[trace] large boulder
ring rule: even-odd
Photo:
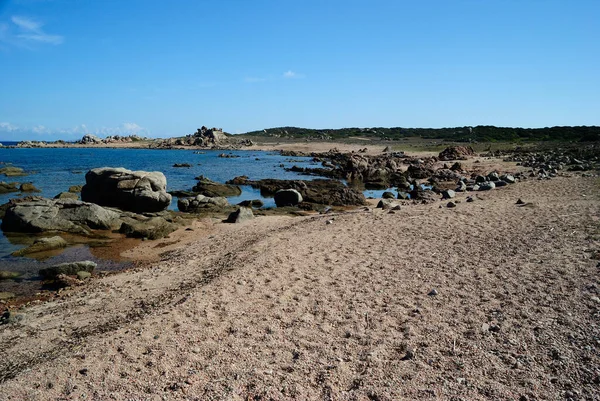
[[[86,174],[86,182],[81,191],[81,200],[104,206],[108,206],[138,213],[163,211],[168,208],[171,202],[171,195],[166,192],[166,178],[162,172],[133,171],[122,168],[103,167],[91,170]]]
[[[222,184],[211,180],[203,176],[200,176],[196,178],[198,181],[196,185],[192,189],[192,191],[208,197],[222,197],[239,196],[242,192],[239,186],[235,185],[227,184]]]
[[[33,233],[51,231],[60,231],[88,235],[91,229],[116,229],[121,225],[120,214],[95,204],[69,199],[50,199],[38,197],[33,197],[24,201],[9,203],[4,216],[1,227],[5,232],[24,232]]]
[[[301,203],[303,199],[302,195],[297,190],[293,189],[283,189],[276,192],[274,196],[275,205],[279,207],[290,206],[295,206]]]
[[[196,197],[180,198],[177,203],[179,211],[183,212],[192,213],[196,213],[210,209],[221,209],[229,206],[229,203],[225,197],[209,197],[202,195],[197,195]]]

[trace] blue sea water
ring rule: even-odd
[[[190,190],[196,183],[195,177],[201,175],[218,182],[224,182],[237,176],[245,175],[254,180],[266,178],[295,179],[313,179],[314,177],[285,171],[283,167],[290,167],[295,164],[307,166],[316,164],[306,157],[285,157],[275,152],[253,151],[215,151],[127,149],[65,148],[0,148],[0,162],[23,168],[28,175],[19,177],[0,177],[0,181],[24,183],[31,182],[42,192],[35,194],[51,198],[73,185],[85,185],[85,173],[91,169],[99,167],[123,167],[131,170],[160,171],[164,173],[167,179],[167,190]],[[242,195],[227,199],[233,204],[249,199],[263,199],[266,208],[274,206],[274,199],[261,197],[259,190],[244,185]],[[24,245],[13,244],[2,234],[0,234],[0,269],[7,259],[1,259]],[[17,193],[0,194],[0,205],[12,198],[30,195]],[[176,163],[189,163],[191,168],[177,168],[172,166]],[[230,154],[239,157],[229,158],[217,157],[222,153]],[[174,196],[170,209],[176,209],[177,200]]]

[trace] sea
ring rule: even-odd
[[[118,149],[83,148],[13,148],[5,147],[0,149],[0,167],[7,165],[23,168],[28,175],[17,177],[0,177],[0,181],[21,183],[30,182],[42,192],[33,194],[51,198],[75,185],[85,185],[85,173],[93,168],[104,167],[123,167],[130,170],[157,171],[163,172],[167,179],[167,191],[190,190],[196,183],[195,177],[202,175],[214,181],[223,183],[237,176],[245,175],[254,180],[269,178],[310,180],[318,178],[285,170],[295,165],[306,167],[321,166],[309,157],[296,157],[282,156],[278,152],[234,150],[230,151],[218,150],[194,150]],[[99,269],[108,270],[123,268],[123,262],[95,257],[86,245],[70,248],[58,255],[42,261],[24,257],[12,257],[11,253],[26,246],[22,237],[7,237],[2,233],[0,237],[0,270],[18,271],[22,273],[21,280],[36,280],[39,268],[61,262],[86,259],[97,261]],[[267,208],[275,206],[273,199],[262,197],[259,190],[243,185],[241,196],[227,198],[232,205],[244,200],[261,199]],[[6,203],[10,198],[29,195],[16,193],[0,194],[0,204]],[[383,191],[365,191],[365,196],[379,197]],[[7,281],[0,281],[0,292],[7,291]],[[190,168],[172,167],[176,163],[180,164],[184,163],[191,164]],[[178,198],[174,197],[170,208],[176,211]],[[17,143],[1,142],[7,147]],[[233,157],[219,157],[222,153]],[[19,291],[20,286],[16,286],[13,290]]]

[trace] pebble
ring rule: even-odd
[[[456,207],[456,203],[455,203],[451,201],[447,203],[447,207],[450,208],[452,208]]]
[[[516,202],[517,205],[521,205],[525,204],[525,202],[519,198]]]
[[[438,292],[435,288],[431,290],[428,294],[430,296],[434,296],[438,295]]]
[[[327,219],[326,224],[328,224],[328,225],[333,223],[333,220],[328,220]]]

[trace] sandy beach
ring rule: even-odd
[[[475,202],[465,203],[466,194],[458,194],[456,208],[447,208],[442,201],[421,205],[407,205],[393,213],[372,207],[304,217],[263,216],[239,225],[228,225],[206,218],[159,241],[148,241],[126,254],[129,258],[144,255],[148,266],[117,274],[101,275],[82,286],[62,291],[55,300],[13,310],[14,323],[0,327],[1,400],[113,399],[120,400],[297,400],[409,400],[422,399],[483,400],[600,399],[599,315],[600,305],[598,276],[600,200],[599,179],[572,175],[548,180],[532,179],[493,191],[473,195]],[[520,197],[526,205],[514,204]]]

